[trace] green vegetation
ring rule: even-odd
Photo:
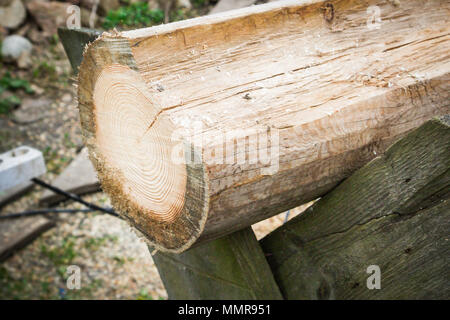
[[[77,237],[69,236],[64,238],[60,246],[49,248],[44,244],[41,245],[41,253],[45,256],[52,262],[56,269],[57,273],[64,284],[67,277],[67,266],[74,264],[74,259],[80,255],[76,251],[76,243]],[[47,281],[41,281],[41,297],[54,299],[56,295],[61,299],[79,299],[92,297],[94,291],[102,286],[102,280],[94,279],[84,284],[80,290],[68,290],[59,288],[58,294],[55,290],[58,289],[52,284]],[[53,297],[51,293],[53,290]],[[94,240],[98,238],[94,238]]]
[[[58,171],[54,169],[56,166],[52,163],[57,160],[58,154],[58,153],[49,146],[47,146],[43,151],[43,155],[47,166],[47,170],[54,173]]]
[[[113,235],[105,235],[105,236],[94,238],[90,238],[86,240],[85,245],[86,248],[92,251],[96,251],[97,250],[108,241],[110,241],[114,243],[116,243],[118,240],[117,236]]]
[[[77,249],[83,240],[78,237],[72,236],[67,236],[61,240],[61,244],[49,246],[44,240],[40,240],[40,259],[48,259],[54,267],[57,275],[55,279],[52,272],[36,275],[33,270],[23,270],[19,276],[13,276],[6,267],[0,265],[0,299],[61,299],[65,300],[82,299],[92,299],[94,296],[104,285],[102,279],[95,279],[85,276],[84,270],[82,272],[81,289],[75,290],[71,290],[67,289],[66,283],[68,276],[67,271],[67,267],[73,264],[78,264],[75,260],[84,258],[82,251],[78,252]],[[101,245],[109,241],[115,242],[119,240],[116,235],[106,235],[96,238],[89,238],[84,244],[90,249],[96,250]],[[125,258],[114,256],[113,259],[119,268],[129,260]],[[137,294],[143,299],[148,300],[150,296],[143,291]]]
[[[164,20],[164,13],[161,9],[151,10],[149,7],[147,2],[136,2],[125,6],[121,7],[116,10],[109,11],[104,21],[103,26],[105,29],[109,29],[113,28],[117,26],[126,27],[136,27],[134,28],[151,26],[153,25],[162,23]]]
[[[58,54],[57,46],[60,40],[57,34],[54,34],[49,40],[49,50],[52,54],[55,59],[59,60],[61,57],[62,56]]]
[[[64,132],[64,145],[68,148],[76,148],[76,146],[72,141],[70,137],[70,134],[66,132],[65,134]]]
[[[170,22],[180,21],[183,20],[192,18],[206,14],[208,10],[209,0],[193,0],[192,2],[191,0],[192,8],[193,9],[182,8],[178,7],[173,9],[169,14],[169,18]]]
[[[48,146],[43,149],[43,154],[47,169],[47,171],[52,173],[57,174],[61,173],[64,168],[73,160],[73,158],[59,155],[57,151],[53,149],[49,146]],[[70,140],[68,135],[63,140],[64,144],[66,148],[75,148],[76,146]]]
[[[194,0],[190,2],[192,3],[192,5],[196,8],[198,8],[203,7],[209,3],[209,1],[207,0]]]
[[[153,298],[149,293],[148,295],[148,291],[145,289],[141,289],[137,297],[137,300],[153,300]]]
[[[15,95],[10,95],[6,96],[4,93],[8,90],[9,91],[13,91],[22,90],[26,93],[31,94],[33,92],[28,81],[18,78],[12,77],[10,73],[6,72],[0,80],[0,114],[8,114],[14,107],[19,106],[21,102],[20,98]]]
[[[15,95],[11,95],[4,98],[0,98],[0,114],[8,114],[13,108],[18,106],[21,104],[21,100],[16,96]]]
[[[89,299],[93,299],[94,297],[94,292],[99,289],[103,286],[103,281],[99,279],[94,279],[86,283],[83,283],[82,288],[78,290],[66,290],[65,289],[63,297],[60,292],[60,298],[64,300],[74,300]]]
[[[0,80],[0,88],[12,90],[24,89],[26,93],[33,93],[33,90],[32,90],[28,81],[19,78],[15,78],[11,77],[10,73],[8,71]]]
[[[183,9],[178,9],[171,11],[169,15],[170,17],[170,21],[172,22],[184,20],[190,18],[192,18],[191,17],[187,11]]]
[[[24,293],[29,285],[28,280],[24,276],[20,279],[15,279],[11,276],[6,268],[0,265],[0,299],[27,299],[28,297]]]
[[[50,146],[48,146],[43,149],[43,154],[48,172],[54,173],[55,174],[59,174],[62,170],[72,159],[72,157],[70,157],[60,156],[56,150],[53,150]],[[66,147],[68,147],[67,144]]]
[[[39,78],[38,79],[42,80],[43,78],[47,78],[52,81],[56,81],[58,78],[55,66],[52,65],[45,61],[43,61],[34,69],[32,75],[33,79]]]
[[[42,254],[49,258],[56,267],[72,264],[73,261],[77,255],[77,254],[74,248],[75,246],[75,241],[74,237],[68,237],[63,239],[61,246],[55,248],[51,248],[51,249],[44,245],[41,246],[41,250]]]
[[[126,260],[125,258],[117,256],[114,256],[113,259],[119,266],[123,266],[125,264]]]

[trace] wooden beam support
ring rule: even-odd
[[[86,49],[79,75],[79,107],[84,136],[104,190],[109,193],[116,208],[160,250],[182,252],[194,244],[223,236],[323,195],[402,136],[432,117],[450,112],[449,92],[450,2],[441,0],[386,1],[382,0],[358,1],[353,0],[309,1],[282,1],[134,31],[105,33]]]
[[[428,122],[388,149],[385,155],[378,157],[362,168],[303,213],[264,238],[261,242],[277,282],[286,299],[446,299],[450,297],[448,258],[450,250],[449,234],[450,226],[450,115]],[[369,290],[366,284],[369,276],[366,269],[373,264],[380,268],[381,289]]]
[[[188,300],[193,299],[237,299],[241,300],[254,299],[283,299],[259,244],[251,228],[249,227],[225,237],[200,245],[181,254],[159,253],[152,255],[170,299]]]
[[[58,35],[70,62],[73,71],[76,75],[78,73],[78,69],[83,57],[83,52],[86,45],[93,41],[102,34],[99,30],[84,28],[72,29],[61,27],[58,30]]]

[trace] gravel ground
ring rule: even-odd
[[[125,222],[112,216],[96,213],[48,215],[56,221],[56,226],[43,234],[33,242],[0,264],[0,299],[163,299],[168,298],[146,245],[139,239]],[[62,47],[59,43],[49,48],[37,47],[33,67],[28,70],[17,70],[11,65],[4,65],[13,76],[29,80],[36,93],[32,95],[21,94],[22,101],[28,99],[32,101],[41,100],[48,101],[43,112],[45,116],[26,124],[17,122],[14,116],[24,105],[8,116],[0,116],[0,153],[21,145],[28,145],[44,152],[48,172],[42,178],[46,181],[51,181],[65,168],[81,149],[83,145],[77,107],[75,81],[70,75],[71,70]],[[0,214],[16,212],[38,207],[38,201],[43,191],[39,186],[35,188],[15,201],[0,208]],[[66,268],[71,264],[81,267],[81,290],[67,290],[66,282],[67,276]],[[102,192],[85,196],[88,201],[108,206],[110,201]],[[64,203],[57,206],[63,208],[82,208],[77,203]],[[42,65],[49,66],[36,77],[37,71]]]
[[[0,299],[167,299],[167,295],[146,244],[142,241],[125,221],[106,214],[94,213],[48,215],[56,222],[56,227],[44,233],[36,240],[0,265]],[[252,226],[256,235],[260,239],[284,223],[287,213],[282,213]],[[79,266],[81,270],[81,290],[68,290],[66,285],[67,277],[67,268],[71,265]],[[110,205],[108,197],[102,192],[83,197],[88,201],[106,206]],[[33,203],[31,196],[40,193],[36,191],[7,207],[20,208],[20,204]],[[306,208],[309,204],[289,211],[289,220]],[[74,208],[82,208],[80,204],[71,203],[59,207]]]
[[[138,237],[125,221],[106,214],[94,213],[78,213],[76,214],[61,214],[50,218],[57,220],[56,227],[42,234],[39,238],[4,262],[0,266],[0,298],[5,299],[17,298],[24,299],[166,299],[167,295],[161,281],[146,244]],[[66,268],[71,265],[79,266],[81,270],[81,290],[68,290],[66,283],[68,274]],[[110,202],[102,192],[84,197],[88,201],[108,206]],[[76,208],[82,208],[77,204],[72,203],[59,207]]]
[[[253,225],[252,228],[258,240],[262,239],[264,237],[271,232],[281,226],[286,222],[290,220],[301,213],[314,203],[314,201],[307,203],[298,207],[292,209],[287,212],[284,212],[262,221]]]

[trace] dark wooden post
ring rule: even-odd
[[[76,29],[62,28],[58,28],[58,35],[62,43],[71,65],[74,72],[76,75],[78,72],[78,68],[81,63],[83,57],[83,53],[85,45],[95,40],[101,33],[100,31],[92,29],[84,28]]]
[[[181,254],[156,253],[153,257],[170,299],[283,299],[265,258],[262,250],[251,228],[249,227],[245,229],[219,239],[199,245]]]
[[[316,203],[300,216],[294,219],[262,240],[262,245],[282,294],[288,299],[448,299],[450,295],[448,258],[450,251],[450,207],[449,203],[450,189],[450,117],[446,116],[428,122],[389,148],[385,154],[373,160]],[[366,284],[368,276],[367,268],[371,265],[379,266],[381,273],[381,289],[369,290]]]

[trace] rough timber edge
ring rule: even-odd
[[[270,13],[281,13],[288,10],[297,9],[324,4],[331,1],[327,0],[282,0],[269,3],[251,6],[243,8],[189,19],[167,24],[163,24],[151,27],[121,32],[120,35],[125,38],[135,41],[144,38],[168,34],[173,32],[205,25],[211,25],[218,24],[248,17],[255,15]]]
[[[176,253],[180,253],[191,247],[203,232],[209,212],[209,202],[208,192],[209,186],[207,172],[201,161],[202,157],[201,150],[185,149],[186,156],[193,154],[196,160],[194,164],[190,164],[188,159],[186,166],[187,175],[186,194],[186,201],[181,213],[174,223],[169,224],[156,221],[137,215],[140,209],[135,205],[123,194],[120,182],[124,177],[115,169],[111,168],[103,158],[97,147],[95,135],[96,126],[94,108],[92,101],[93,90],[97,79],[104,67],[113,64],[120,64],[126,66],[135,71],[139,71],[131,50],[129,40],[116,31],[111,33],[105,32],[93,42],[85,46],[78,76],[78,103],[83,139],[89,150],[89,157],[96,170],[103,189],[110,197],[114,207],[136,230],[138,235],[142,235],[147,243],[158,251]],[[188,196],[190,191],[195,193],[195,186],[202,198],[197,200]],[[191,220],[192,212],[199,217],[196,223]],[[181,240],[178,232],[182,232],[188,230]]]

